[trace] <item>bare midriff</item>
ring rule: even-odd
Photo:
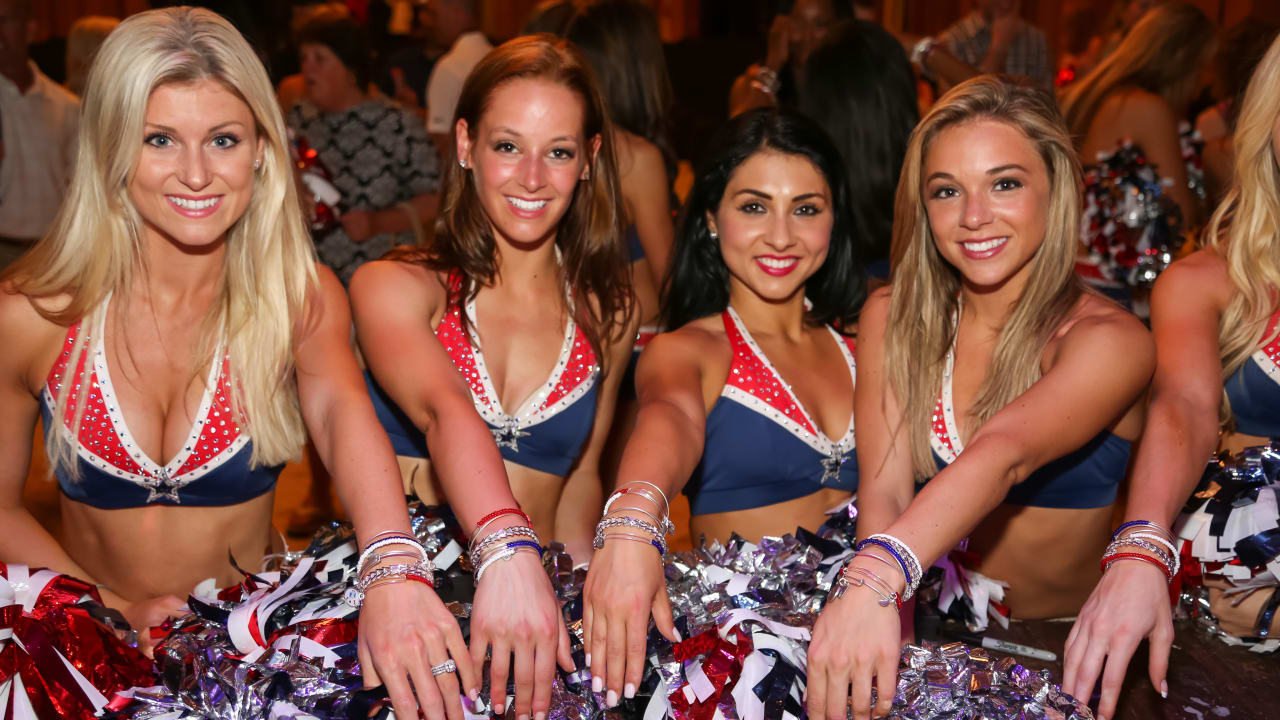
[[[745,510],[695,515],[690,518],[690,536],[694,546],[698,545],[700,536],[705,536],[707,542],[718,540],[723,543],[735,533],[752,542],[759,542],[762,537],[794,534],[798,526],[815,532],[826,519],[826,512],[851,498],[847,491],[829,488],[796,499]]]
[[[274,490],[240,504],[215,507],[150,506],[120,509],[100,509],[61,496],[62,530],[59,539],[67,554],[97,580],[127,600],[141,600],[169,593],[183,599],[204,579],[213,577],[218,587],[233,585],[244,579],[229,563],[229,554],[244,571],[260,571],[263,557],[283,544],[271,524],[274,499]]]
[[[556,513],[565,482],[564,478],[503,461],[513,494],[523,510],[531,518],[535,533],[544,541],[557,538],[555,525]],[[429,459],[397,456],[406,493],[411,494],[427,504],[442,505],[448,504],[444,490],[432,468]]]

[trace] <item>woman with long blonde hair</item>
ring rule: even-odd
[[[1170,266],[1153,287],[1151,322],[1157,348],[1157,367],[1152,386],[1149,420],[1135,461],[1125,520],[1169,529],[1203,473],[1206,460],[1219,450],[1238,451],[1280,437],[1280,375],[1275,358],[1280,356],[1280,178],[1275,130],[1280,120],[1280,41],[1275,41],[1259,65],[1246,92],[1234,135],[1235,159],[1233,185],[1203,234],[1205,247]],[[1078,696],[1087,696],[1102,672],[1101,715],[1111,716],[1128,661],[1143,638],[1148,638],[1151,683],[1163,692],[1173,630],[1168,592],[1158,573],[1140,563],[1118,565],[1106,572],[1084,608],[1067,642],[1064,688]],[[1239,636],[1272,629],[1253,626],[1270,593],[1260,591],[1234,606],[1213,593],[1214,609],[1223,628]]]
[[[1018,617],[1071,615],[1097,577],[1096,558],[1109,528],[1111,506],[1143,419],[1141,396],[1152,371],[1153,349],[1143,325],[1115,305],[1084,290],[1073,273],[1079,201],[1080,167],[1053,100],[1045,92],[984,76],[958,86],[942,98],[912,134],[897,195],[891,285],[870,296],[859,323],[855,412],[859,434],[859,551],[844,569],[837,594],[819,617],[809,655],[808,705],[811,716],[842,716],[849,684],[854,717],[869,718],[872,680],[880,690],[876,713],[887,713],[892,699],[901,629],[892,605],[912,595],[923,571],[968,535],[982,574],[1010,582],[1007,602]]]
[[[97,584],[106,603],[121,610],[138,631],[158,625],[204,577],[224,586],[243,580],[227,553],[246,567],[257,567],[276,537],[271,525],[275,481],[284,461],[297,455],[308,432],[332,474],[364,550],[358,656],[366,685],[384,683],[398,713],[461,719],[460,690],[478,691],[477,675],[455,619],[427,584],[406,580],[431,574],[425,551],[412,535],[390,444],[378,425],[350,345],[350,316],[346,297],[334,273],[317,265],[293,179],[285,128],[264,68],[237,29],[205,9],[176,8],[135,14],[108,36],[91,71],[84,103],[75,176],[54,229],[0,278],[0,344],[0,457],[3,461],[0,560],[50,568]],[[61,491],[62,532],[56,539],[23,508],[22,493],[36,419],[43,415],[49,459]],[[493,472],[456,473],[464,522],[511,497],[499,467]],[[546,577],[524,593],[554,638],[556,606]],[[501,626],[509,613],[481,609],[475,609]],[[472,427],[464,414],[450,426]]]

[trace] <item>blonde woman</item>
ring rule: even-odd
[[[0,301],[0,418],[0,560],[48,567],[98,584],[108,605],[121,609],[139,631],[159,623],[203,577],[225,586],[241,579],[226,561],[228,551],[245,567],[256,567],[271,544],[273,489],[281,464],[297,454],[308,432],[333,475],[362,547],[379,552],[368,565],[394,574],[393,556],[420,557],[424,551],[413,541],[390,443],[378,425],[349,344],[350,318],[346,298],[334,273],[317,265],[294,184],[284,125],[264,69],[238,31],[211,11],[180,8],[134,14],[107,38],[89,77],[74,180],[53,231],[3,275]],[[360,617],[359,654],[366,685],[385,683],[398,714],[461,720],[460,687],[475,693],[478,680],[455,619],[425,583],[403,582],[368,588]],[[25,510],[21,500],[33,428],[42,414],[51,464],[60,487],[63,532],[56,539]],[[461,518],[474,521],[493,503],[511,499],[500,467],[463,478],[474,502],[460,504]],[[532,611],[542,609],[553,633],[557,608],[544,575],[539,584],[513,584]],[[486,611],[477,603],[476,614],[505,618],[522,613]],[[453,425],[470,427],[464,415]]]
[[[1153,289],[1151,318],[1158,354],[1147,427],[1134,466],[1125,519],[1169,527],[1203,473],[1206,460],[1219,448],[1235,452],[1280,437],[1280,384],[1276,383],[1277,329],[1280,324],[1280,235],[1280,177],[1275,132],[1280,119],[1280,40],[1267,51],[1246,91],[1233,142],[1236,149],[1233,186],[1211,219],[1204,236],[1207,247],[1169,266]],[[1169,597],[1163,577],[1144,563],[1124,563],[1107,570],[1080,615],[1066,646],[1064,689],[1086,697],[1102,673],[1101,714],[1110,718],[1130,657],[1144,637],[1150,640],[1149,673],[1153,686],[1165,692],[1168,657],[1173,634]],[[1271,593],[1259,591],[1233,608],[1229,602],[1213,603],[1223,628],[1238,635],[1256,635],[1259,611]]]
[[[843,718],[849,684],[854,717],[870,717],[872,683],[881,688],[876,713],[889,711],[901,633],[892,600],[910,597],[922,571],[969,534],[969,548],[982,556],[981,573],[1010,582],[1009,604],[1019,617],[1071,615],[1097,577],[1097,558],[1109,528],[1112,502],[1143,420],[1140,398],[1152,372],[1154,349],[1142,324],[1113,304],[1085,291],[1073,273],[1079,201],[1079,166],[1055,104],[1044,92],[984,77],[961,84],[941,99],[912,134],[897,195],[891,286],[872,295],[860,316],[855,404],[859,446],[859,552],[843,571],[848,590],[828,603],[815,628],[809,657],[808,708],[812,717]]]

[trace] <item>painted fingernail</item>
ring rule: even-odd
[[[469,689],[468,695],[472,702],[478,702],[479,698],[479,690],[475,688]]]
[[[592,666],[591,665],[591,655],[588,651],[588,653],[585,653],[585,662],[588,667]]]
[[[1167,699],[1168,695],[1168,685],[1166,680],[1161,680],[1160,693],[1163,699]]]
[[[591,684],[593,692],[598,693],[603,692],[603,679],[597,676],[593,676]]]
[[[678,629],[673,629],[674,634],[677,642],[681,642],[682,640],[682,636]]]
[[[518,716],[517,720],[529,720],[529,715],[525,714],[522,714]]]
[[[546,720],[546,712],[541,712],[541,711],[534,714],[535,720]]]
[[[624,688],[624,697],[628,699],[634,698],[636,692],[636,688],[634,683],[627,683]]]
[[[618,697],[617,692],[613,690],[609,690],[606,697],[606,705],[611,708],[616,706],[618,702]]]

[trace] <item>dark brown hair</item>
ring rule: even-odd
[[[621,339],[633,309],[629,266],[623,244],[623,206],[605,103],[589,65],[572,45],[547,33],[518,37],[492,50],[470,73],[461,91],[453,122],[464,119],[473,137],[494,93],[504,84],[517,79],[539,78],[567,87],[583,101],[583,138],[600,137],[600,148],[593,161],[588,154],[589,178],[579,183],[557,230],[555,242],[562,254],[561,273],[572,293],[574,317],[604,366],[604,345]],[[394,250],[387,259],[421,264],[435,271],[460,275],[464,281],[449,302],[464,303],[473,298],[481,285],[492,285],[497,273],[496,242],[489,219],[479,199],[471,174],[456,163],[456,146],[450,142],[442,176],[440,212],[435,224],[435,239],[430,247],[407,247]]]

